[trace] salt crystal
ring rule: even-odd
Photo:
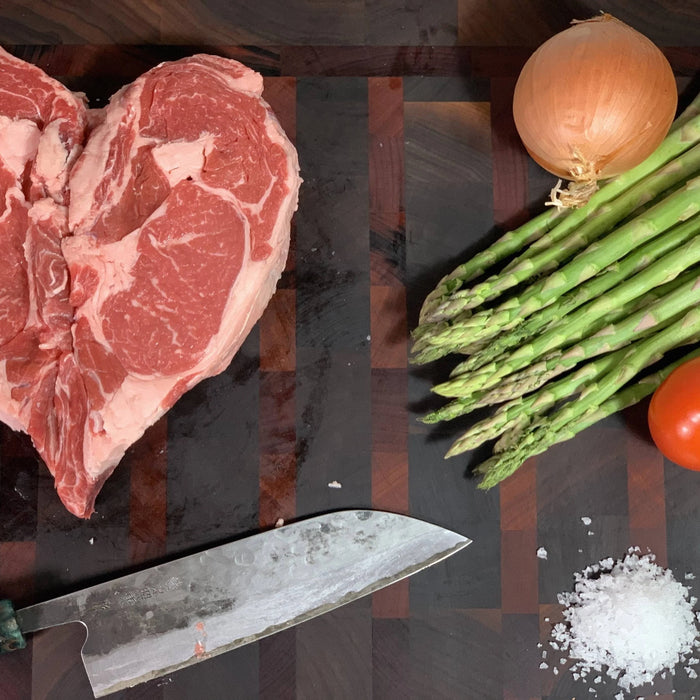
[[[539,547],[537,551],[537,557],[546,561],[548,554],[547,550],[543,547]]]
[[[566,650],[573,661],[572,670],[574,679],[583,678],[592,671],[607,674],[624,690],[650,682],[658,675],[673,669],[677,663],[686,661],[694,651],[698,631],[687,588],[674,579],[672,572],[658,566],[652,553],[641,556],[633,549],[621,560],[604,559],[576,574],[574,592],[558,594],[557,598],[565,607],[564,614],[565,624],[555,625],[551,636]],[[593,682],[598,683],[603,680],[600,674]]]
[[[328,487],[331,488],[338,489],[342,488],[342,484],[335,480],[328,483]]]
[[[691,572],[689,572],[684,575],[685,580],[693,580],[695,579],[695,575]]]
[[[590,530],[588,530],[587,535],[590,536],[594,535],[595,534],[594,531]]]
[[[581,520],[584,525],[588,526],[592,523],[592,519],[591,518],[587,516],[583,516],[582,518],[581,516]]]
[[[275,523],[275,528],[278,528],[283,526],[285,522],[283,518],[278,518],[276,522]]]
[[[557,667],[554,667],[553,669],[553,673],[554,675],[558,675],[559,673],[559,671]]]
[[[686,672],[689,678],[694,679],[698,678],[698,673],[692,668],[687,666],[686,671]]]
[[[89,544],[92,545],[94,544],[95,540],[94,536],[93,538],[92,536],[89,540]]]
[[[548,664],[544,662],[542,662],[541,664],[540,662],[539,668],[542,670],[544,670],[548,668]]]

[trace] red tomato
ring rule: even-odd
[[[700,358],[695,358],[683,364],[673,371],[657,389],[651,400],[648,413],[648,422],[652,437],[659,450],[670,460],[681,466],[694,470],[700,470]]]

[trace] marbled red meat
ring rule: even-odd
[[[262,97],[262,77],[236,61],[203,55],[159,65],[117,93],[102,112],[88,111],[81,100],[37,68],[0,51],[0,351],[0,418],[14,429],[27,431],[54,477],[59,496],[70,511],[83,518],[92,514],[96,495],[129,446],[186,391],[201,380],[225,369],[271,297],[287,256],[291,216],[296,208],[300,181],[295,150]]]

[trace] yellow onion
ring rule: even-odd
[[[662,52],[645,36],[607,13],[589,20],[578,21],[540,46],[524,65],[515,87],[513,109],[516,128],[528,153],[542,167],[561,178],[574,181],[566,192],[556,187],[552,193],[554,204],[566,206],[576,206],[584,203],[596,188],[596,181],[617,175],[639,164],[657,148],[667,133],[674,117],[677,104],[677,89],[672,69]]]

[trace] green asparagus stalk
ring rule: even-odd
[[[641,343],[630,347],[618,366],[587,386],[574,401],[567,403],[564,407],[540,420],[530,430],[522,432],[512,446],[483,463],[477,470],[483,477],[480,488],[490,488],[511,474],[528,458],[543,451],[566,436],[571,436],[577,432],[582,421],[587,425],[593,415],[599,416],[600,407],[646,367],[661,359],[665,353],[677,346],[697,341],[700,336],[700,308],[693,308],[663,331],[653,335]]]
[[[594,276],[602,269],[623,257],[629,249],[654,238],[678,222],[687,220],[700,211],[700,176],[688,181],[684,186],[661,202],[627,224],[617,229],[601,240],[591,245],[567,264],[544,279],[532,285],[523,293],[501,304],[494,312],[484,311],[446,327],[440,332],[420,339],[442,348],[445,354],[468,344],[494,337],[504,330],[509,330],[543,307],[554,303],[565,293]],[[700,145],[697,149],[700,158]]]
[[[489,389],[479,391],[471,400],[472,409],[477,409],[485,406],[501,404],[539,389],[555,378],[568,370],[576,367],[577,363],[572,361],[565,365],[559,360],[550,357],[520,371],[505,379]],[[638,339],[643,339],[665,327],[679,318],[685,310],[672,315],[655,325],[640,331],[637,335]],[[619,347],[626,348],[630,343],[621,343]],[[464,408],[468,407],[468,401],[464,401]],[[594,358],[599,356],[593,354]]]
[[[421,418],[422,422],[429,424],[456,418],[478,408],[513,399],[524,395],[541,387],[546,380],[547,376],[545,367],[536,367],[534,372],[522,372],[513,381],[508,383],[502,388],[498,386],[486,388],[455,399],[438,409]]]
[[[575,360],[565,364],[555,361],[550,362],[546,361],[537,364],[540,365],[523,377],[516,376],[501,385],[497,385],[490,390],[484,390],[478,393],[479,400],[474,400],[472,408],[478,408],[487,405],[495,405],[523,395],[523,389],[531,392],[539,389],[577,365]],[[682,317],[684,311],[679,313],[640,334],[640,339],[643,340],[661,331]],[[630,346],[630,342],[620,346],[622,350]]]
[[[471,356],[453,369],[451,376],[470,371],[474,371],[495,360],[511,348],[520,346],[558,321],[561,323],[568,315],[588,302],[599,298],[606,292],[662,257],[685,243],[700,231],[700,222],[696,222],[694,218],[675,227],[641,247],[634,250],[620,261],[614,263],[597,275],[562,297],[558,303],[546,307],[509,332],[504,332],[477,350],[471,346],[461,349],[460,352],[472,352]],[[646,298],[641,301],[651,303]]]
[[[640,165],[606,183],[584,207],[570,211],[566,217],[555,210],[546,211],[517,229],[507,233],[491,246],[458,267],[451,273],[443,278],[434,290],[427,296],[420,313],[420,324],[431,324],[448,318],[464,308],[458,299],[466,297],[460,290],[463,285],[475,279],[497,263],[536,241],[555,226],[555,230],[547,243],[536,244],[540,246],[549,245],[565,237],[592,214],[599,206],[614,199],[631,186],[682,153],[700,140],[700,96],[699,94],[672,126],[666,138],[655,152]],[[450,304],[450,298],[456,294],[456,307]]]
[[[526,394],[539,389],[553,376],[553,369],[545,362],[539,362],[520,371],[489,388],[459,397],[420,418],[422,422],[429,424],[452,420],[481,407],[518,400]],[[689,270],[674,280],[651,290],[641,297],[619,308],[609,319],[611,323],[618,322],[640,309],[646,308],[687,282],[695,272]]]
[[[472,395],[472,407],[475,409],[502,404],[540,389],[545,386],[552,380],[569,371],[574,371],[581,363],[576,360],[575,356],[569,357],[565,363],[554,352],[551,356],[506,378],[494,386],[480,391],[476,395]],[[662,330],[682,316],[688,310],[685,309],[639,332],[634,339],[616,344],[610,351],[605,347],[599,352],[593,354],[583,362],[593,361],[602,354],[620,349],[624,349],[637,340],[642,340]]]
[[[545,386],[536,392],[524,397],[520,396],[504,404],[490,416],[476,423],[456,440],[444,457],[454,456],[475,448],[488,441],[496,438],[507,428],[517,425],[521,430],[526,428],[536,417],[545,414],[559,401],[576,394],[580,387],[619,364],[627,349],[623,348],[615,352],[610,353],[584,365],[575,372]]]
[[[496,368],[521,360],[520,367],[551,350],[557,349],[597,331],[609,321],[625,318],[619,312],[631,313],[642,302],[651,303],[675,288],[675,284],[667,285],[678,278],[686,270],[700,261],[700,215],[696,217],[675,227],[673,239],[689,238],[686,243],[673,249],[635,275],[621,282],[607,295],[598,295],[579,308],[565,315],[568,305],[553,304],[529,319],[528,323],[516,328],[505,336],[513,335],[519,338],[519,331],[531,321],[536,321],[538,317],[560,317],[558,321],[553,320],[537,334],[533,332],[518,343],[518,348],[509,354],[505,351],[489,363],[474,370],[470,370],[471,358],[460,363],[451,371],[451,377],[468,375],[478,381],[477,377],[485,373],[490,375]],[[504,336],[499,336],[491,343],[498,349]],[[598,276],[590,281],[597,288]],[[613,276],[615,282],[619,282],[617,272]]]
[[[585,314],[576,312],[577,320],[566,333],[552,331],[541,336],[504,359],[478,371],[457,376],[432,388],[436,393],[448,397],[464,397],[497,385],[507,376],[511,382],[517,377],[516,372],[522,369],[527,377],[539,372],[550,378],[569,369],[585,359],[613,350],[629,342],[641,332],[650,330],[700,302],[700,275],[697,270],[691,270],[683,276],[683,282],[672,291],[645,309],[641,309],[617,323],[596,326],[597,332],[585,338],[578,325],[586,322]],[[563,350],[568,340],[577,338],[578,342]],[[700,236],[691,242],[700,250]],[[544,352],[556,346],[558,342],[559,348],[543,356]],[[538,362],[532,363],[538,357],[542,357]]]
[[[541,453],[553,445],[569,440],[582,431],[609,416],[634,405],[654,392],[672,371],[682,364],[692,359],[700,357],[700,349],[689,353],[681,359],[654,373],[643,377],[637,382],[614,394],[600,405],[586,410],[580,419],[571,421],[556,433],[549,436],[549,440],[540,444],[530,452],[525,459]],[[493,487],[512,473],[495,473],[499,468],[498,461],[502,451],[483,463],[475,471],[486,476],[479,484],[479,488],[488,489]]]

